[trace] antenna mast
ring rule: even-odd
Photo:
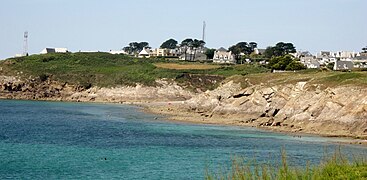
[[[203,29],[202,40],[205,41],[206,36],[205,32],[206,34],[206,23],[207,22],[203,21]]]
[[[28,55],[28,31],[25,31],[24,34],[24,40],[23,51],[23,55],[26,56]]]

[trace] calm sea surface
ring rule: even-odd
[[[260,162],[278,162],[282,146],[286,149],[289,161],[294,165],[303,166],[308,160],[312,163],[318,163],[327,150],[332,151],[339,146],[337,142],[341,140],[318,137],[296,137],[263,131],[251,128],[199,125],[168,122],[159,117],[157,121],[154,115],[146,114],[134,106],[94,104],[47,102],[19,101],[0,100],[0,179],[142,179],[203,179],[207,167],[215,169],[230,163],[231,157],[236,156],[243,156],[251,159],[256,158]],[[342,145],[342,151],[351,154],[367,154],[367,148],[359,146]]]

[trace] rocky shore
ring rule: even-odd
[[[132,87],[100,88],[96,87],[88,88],[47,80],[43,81],[35,79],[24,80],[14,77],[1,76],[0,81],[0,98],[13,99],[47,100],[62,101],[91,102],[130,103],[140,104],[145,107],[148,112],[164,115],[173,120],[197,123],[250,126],[263,128],[286,132],[306,133],[339,137],[353,137],[365,142],[367,138],[367,90],[361,87],[353,86],[344,86],[332,88],[326,88],[321,85],[298,82],[291,84],[274,86],[258,85],[251,85],[245,89],[238,84],[231,81],[223,84],[214,90],[200,93],[193,93],[184,89],[173,82],[163,81],[156,81],[160,85],[156,87],[147,87],[139,85]]]

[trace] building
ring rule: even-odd
[[[160,57],[178,57],[179,55],[179,51],[176,49],[156,48],[158,49],[154,49],[151,54],[151,56]]]
[[[309,69],[319,69],[321,64],[320,63],[317,59],[311,56],[312,57],[308,56],[310,57],[301,57],[300,60],[303,65],[304,65]]]
[[[194,54],[195,53],[191,53],[181,54],[179,57],[180,60],[191,61],[203,61],[207,60],[207,58],[206,54],[205,54],[201,52],[197,52]]]
[[[340,51],[332,53],[332,56],[339,59],[344,60],[342,59],[347,59],[356,58],[354,57],[359,56],[359,53],[352,52],[348,51]]]
[[[67,53],[69,52],[67,48],[47,48],[43,49],[40,53],[41,54],[58,53]]]
[[[352,61],[336,61],[334,65],[334,70],[339,71],[348,70],[352,70],[354,66]]]
[[[265,53],[266,49],[262,49],[254,48],[254,52],[252,53],[259,55],[261,55]]]
[[[313,55],[308,51],[298,51],[294,53],[290,53],[290,55],[294,56],[295,58],[308,57],[312,57]]]
[[[149,49],[144,48],[138,55],[139,58],[150,58],[151,54],[151,50]]]
[[[216,50],[214,54],[213,61],[214,63],[229,64],[236,64],[236,60],[234,55],[233,55],[231,51],[227,51],[225,48],[221,47],[220,49]]]
[[[359,56],[358,56],[352,59],[354,66],[354,68],[367,68],[367,55],[365,56],[361,56],[363,55]]]

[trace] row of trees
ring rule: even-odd
[[[279,42],[274,46],[267,47],[265,51],[262,56],[265,58],[271,59],[269,61],[268,67],[273,70],[299,70],[306,69],[306,68],[298,59],[293,56],[289,55],[291,53],[296,53],[296,49],[294,45],[290,43]]]
[[[256,55],[257,59],[269,60],[269,68],[277,70],[296,70],[305,69],[305,66],[292,56],[289,56],[288,54],[297,52],[295,46],[291,43],[278,42],[275,46],[271,46],[267,47],[264,53],[260,55]],[[185,39],[179,44],[177,40],[173,39],[169,39],[161,44],[160,48],[175,49],[180,49],[181,53],[185,55],[185,60],[194,60],[198,50],[204,48],[206,43],[201,40],[188,38]],[[258,46],[256,42],[240,42],[228,48],[234,54],[236,59],[239,60],[243,58],[255,57],[254,52],[255,48]],[[150,48],[148,42],[131,42],[128,46],[123,48],[123,50],[131,54],[136,54],[145,48]],[[208,59],[212,59],[215,53],[215,49],[207,49],[205,53]],[[362,49],[367,52],[367,47]],[[187,53],[190,51],[190,54]]]
[[[130,43],[129,44],[129,45],[123,48],[124,51],[130,54],[136,54],[143,50],[145,48],[150,48],[148,42],[132,42]]]
[[[275,56],[275,57],[279,56],[283,56],[288,54],[291,53],[295,53],[296,51],[296,50],[295,46],[291,43],[278,42],[275,46],[273,46],[267,47],[263,55],[264,55],[265,58],[271,58]]]
[[[257,48],[257,43],[255,42],[249,42],[251,43],[244,42],[240,42],[235,45],[232,46],[228,49],[234,54],[236,59],[239,60],[241,58],[241,54],[248,55],[249,55],[254,52],[255,48]]]
[[[180,43],[182,44],[178,44],[178,41],[174,40],[175,39],[170,39],[162,43],[161,47],[159,48],[175,49],[179,48],[184,55],[185,53],[185,59],[192,60],[194,60],[198,49],[203,49],[206,43],[202,40],[187,38]],[[150,48],[149,43],[145,42],[132,42],[128,44],[130,45],[123,48],[124,51],[130,54],[136,54],[138,53],[145,48]],[[189,50],[191,51],[189,58],[186,58]]]

